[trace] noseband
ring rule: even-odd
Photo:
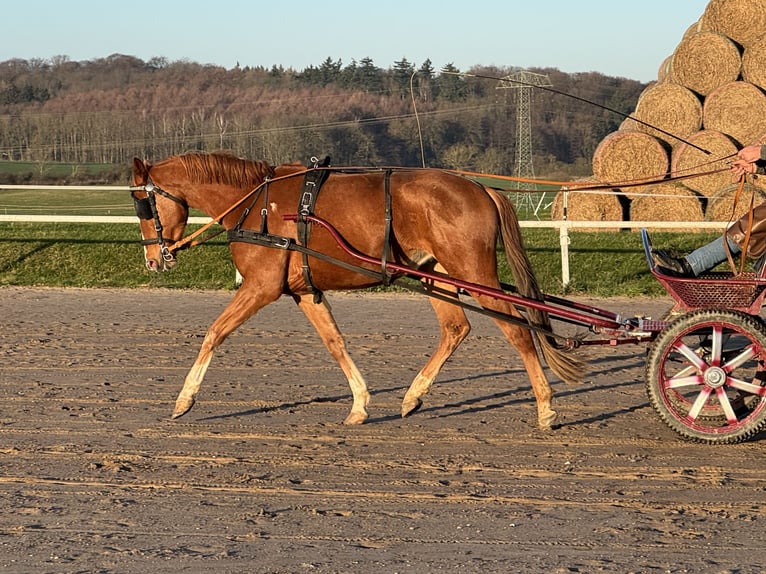
[[[141,219],[150,220],[154,219],[154,227],[158,237],[150,239],[142,239],[141,244],[145,246],[159,244],[162,257],[165,262],[169,262],[175,259],[174,251],[168,245],[162,234],[163,230],[156,204],[156,195],[160,195],[169,199],[185,207],[188,214],[188,205],[185,200],[174,196],[160,188],[152,182],[149,177],[146,184],[138,186],[132,186],[129,188],[134,202],[134,208],[137,216]],[[147,194],[146,198],[140,199],[135,196],[137,191],[143,191]],[[178,243],[178,240],[167,240],[172,244]]]

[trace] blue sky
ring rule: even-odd
[[[118,3],[90,0],[26,0],[3,3],[0,61],[65,56],[75,61],[96,59],[116,53],[131,55],[146,60],[159,55],[171,61],[186,60],[226,67],[280,65],[297,69],[320,64],[329,57],[345,64],[368,57],[380,68],[387,68],[403,58],[418,66],[428,57],[437,70],[450,62],[464,72],[474,65],[553,67],[569,73],[594,71],[648,82],[655,79],[661,62],[674,51],[688,27],[700,18],[709,0],[643,0],[639,2],[604,0],[461,0],[393,0],[378,2],[335,0],[295,1],[229,0],[187,1],[169,0],[129,0]]]

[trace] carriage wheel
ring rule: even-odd
[[[646,387],[651,404],[665,422],[674,430],[686,438],[709,443],[729,444],[743,441],[756,435],[766,424],[766,328],[760,318],[736,311],[711,309],[691,312],[678,317],[662,331],[653,344],[648,357],[646,369]]]

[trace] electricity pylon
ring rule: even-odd
[[[514,176],[520,178],[531,179],[535,177],[532,154],[531,106],[532,94],[536,87],[551,87],[552,85],[547,75],[539,74],[525,70],[518,70],[502,79],[498,89],[514,89],[517,115],[516,142],[514,170]],[[536,216],[545,196],[544,192],[540,194],[530,192],[538,189],[536,183],[526,182],[518,182],[518,189],[528,191],[515,193],[513,200],[518,211],[522,210],[527,214],[531,211]]]

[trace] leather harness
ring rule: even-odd
[[[303,182],[298,204],[297,239],[268,233],[268,203],[269,181],[265,182],[250,204],[243,212],[238,222],[227,234],[228,242],[243,242],[263,246],[301,252],[304,279],[309,293],[313,293],[315,303],[320,302],[323,295],[321,290],[313,284],[309,262],[310,257],[323,260],[340,267],[372,277],[386,285],[391,284],[392,276],[387,270],[387,262],[391,253],[392,207],[390,184],[392,169],[386,169],[384,175],[385,219],[384,241],[381,256],[381,272],[373,271],[338,259],[312,249],[308,247],[311,234],[311,220],[307,217],[313,214],[319,192],[331,173],[335,171],[342,173],[343,169],[333,170],[330,166],[330,159],[328,155],[321,164],[314,158],[304,174]],[[263,199],[261,213],[260,230],[243,229],[244,222],[261,195]]]

